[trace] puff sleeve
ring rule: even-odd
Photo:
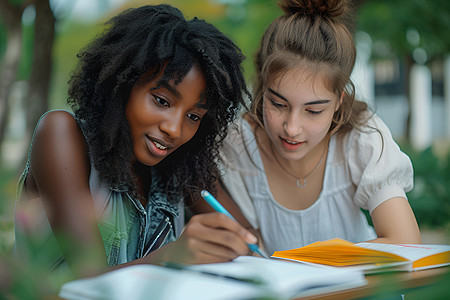
[[[349,133],[347,144],[347,151],[348,155],[347,160],[350,173],[351,179],[356,188],[354,199],[355,204],[371,212],[379,205],[385,201],[395,197],[402,197],[406,198],[406,192],[409,192],[413,187],[413,167],[410,159],[399,147],[393,139],[389,129],[380,118],[375,115],[368,120],[366,127],[360,130],[355,129]]]

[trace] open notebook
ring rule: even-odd
[[[325,269],[298,263],[274,259],[267,259],[249,256],[242,256],[231,262],[199,265],[183,265],[181,270],[151,265],[136,265],[113,271],[93,278],[76,280],[67,283],[62,287],[59,296],[67,300],[84,299],[148,299],[161,300],[194,299],[198,300],[233,299],[253,299],[257,298],[272,299],[289,299],[295,296],[305,296],[341,290],[361,286],[367,283],[362,272],[354,270],[334,269]]]
[[[412,271],[450,265],[450,245],[397,244],[367,243],[359,243],[355,244],[341,239],[331,239],[331,240],[316,242],[300,248],[274,252],[273,257],[329,266],[340,267],[345,267],[352,266],[370,272],[394,270],[403,271]]]

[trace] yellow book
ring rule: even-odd
[[[319,241],[303,247],[289,250],[279,251],[275,251],[272,257],[337,267],[359,266],[363,269],[370,269],[391,267],[392,270],[401,270],[412,271],[450,265],[450,245],[399,244],[365,243],[359,243],[355,244],[341,239],[333,239],[325,241]]]

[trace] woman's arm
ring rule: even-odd
[[[416,219],[407,199],[400,197],[395,197],[384,202],[374,209],[371,215],[372,219],[378,238],[370,241],[371,242],[388,243],[399,243],[416,244],[421,243],[421,238],[419,228]]]
[[[82,276],[94,274],[107,266],[106,256],[98,227],[93,201],[90,191],[89,184],[90,165],[85,141],[82,133],[75,120],[69,113],[61,111],[47,113],[43,118],[37,129],[33,146],[31,160],[31,172],[43,205],[45,209],[51,226],[66,259],[69,265],[76,276]]]

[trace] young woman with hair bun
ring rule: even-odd
[[[221,152],[223,174],[219,187],[219,199],[247,227],[259,231],[264,245],[269,252],[300,247],[319,240],[340,238],[353,242],[367,241],[389,243],[421,243],[419,228],[405,193],[413,189],[413,169],[410,159],[395,143],[387,126],[362,102],[355,99],[355,91],[350,76],[355,63],[356,51],[353,37],[342,21],[348,10],[347,2],[339,0],[313,0],[305,1],[283,0],[278,2],[284,13],[270,24],[263,35],[256,57],[256,79],[250,111],[244,115],[237,129],[230,131]],[[373,223],[371,227],[362,209],[369,211]]]

